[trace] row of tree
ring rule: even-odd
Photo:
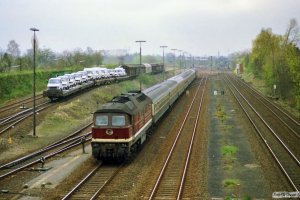
[[[101,51],[96,51],[89,47],[88,46],[84,52],[81,48],[74,49],[76,50],[70,51],[66,50],[61,53],[56,53],[48,48],[37,49],[37,54],[36,59],[39,68],[49,69],[47,68],[56,69],[62,69],[67,68],[87,66],[94,65],[102,65],[103,57]],[[26,70],[32,69],[33,63],[33,53],[32,49],[27,50],[22,56],[20,51],[19,46],[15,41],[16,40],[12,40],[8,43],[6,51],[0,49],[0,72],[9,72],[15,68],[21,71]]]
[[[269,89],[269,93],[273,92],[274,85],[276,85],[276,92],[279,97],[288,101],[300,110],[300,36],[299,27],[296,20],[291,19],[285,34],[282,35],[274,34],[270,28],[266,29],[262,29],[253,42],[251,51],[240,53],[235,55],[235,61],[244,64],[246,73],[252,73],[256,78],[264,80],[266,85]]]
[[[42,69],[55,69],[62,70],[67,68],[76,70],[77,69],[85,67],[89,67],[95,65],[110,64],[114,65],[129,63],[134,63],[138,64],[140,58],[139,53],[128,54],[126,50],[122,50],[122,52],[118,54],[112,53],[108,51],[102,50],[94,50],[90,47],[88,47],[84,50],[80,49],[82,48],[77,48],[72,51],[66,50],[61,53],[56,53],[48,48],[37,48],[37,54],[36,58],[37,64],[37,68]],[[21,71],[28,70],[32,70],[33,62],[33,53],[32,49],[28,49],[26,52],[21,55],[21,52],[19,46],[15,40],[11,40],[8,44],[6,50],[2,50],[0,47],[0,72],[7,72],[19,70]],[[178,55],[176,56],[172,53],[166,53],[165,56],[165,64],[174,65],[176,60],[176,66],[186,67],[190,67],[194,61],[191,55]],[[143,55],[142,62],[145,63],[162,63],[162,55]]]

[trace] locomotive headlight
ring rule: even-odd
[[[107,135],[112,135],[113,134],[113,130],[111,129],[107,129],[106,132]]]

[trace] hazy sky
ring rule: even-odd
[[[284,33],[291,18],[295,18],[300,25],[300,0],[0,0],[0,48],[5,51],[9,41],[14,40],[19,44],[22,51],[31,48],[32,33],[29,29],[33,26],[41,30],[37,34],[40,47],[49,48],[57,52],[65,50],[73,50],[78,47],[84,49],[88,46],[98,50],[103,49],[128,49],[130,53],[139,52],[139,46],[136,40],[146,40],[147,42],[142,44],[143,54],[161,54],[162,50],[158,46],[167,45],[166,52],[170,52],[172,48],[181,49],[196,56],[209,55],[224,55],[233,52],[251,48],[252,41],[262,28],[272,28],[273,32],[279,34]]]

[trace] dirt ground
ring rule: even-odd
[[[262,154],[268,152],[263,147],[253,128],[250,126],[249,122],[237,103],[230,91],[221,80],[220,76],[215,75],[211,77],[209,92],[209,101],[208,112],[209,118],[208,147],[209,179],[208,184],[209,192],[212,197],[232,197],[247,198],[270,199],[274,191],[285,191],[289,189],[282,177],[281,173],[274,165],[274,161]],[[221,93],[222,89],[225,93],[223,96]]]

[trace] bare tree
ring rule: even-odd
[[[103,61],[103,57],[101,53],[101,51],[95,51],[94,56],[96,65],[101,65]]]
[[[85,51],[85,52],[87,55],[91,55],[95,52],[94,51],[91,47],[87,47]]]
[[[291,19],[286,32],[285,34],[285,38],[284,43],[285,45],[290,42],[290,43],[297,44],[300,42],[300,36],[299,27],[297,22],[295,18]]]
[[[72,58],[72,53],[70,51],[66,50],[64,50],[62,54],[62,59],[67,63],[66,66],[70,66],[73,65]]]
[[[84,57],[84,53],[82,49],[80,48],[75,48],[72,54],[73,54],[73,59],[76,65],[77,63],[77,65],[84,62],[85,61]]]
[[[14,41],[16,40],[11,40],[7,46],[7,48],[6,52],[9,54],[15,59],[19,57],[21,52],[20,53],[19,45]]]
[[[5,52],[2,59],[2,63],[1,64],[3,68],[3,71],[10,71],[10,67],[12,66],[12,56],[10,54],[6,53]]]

